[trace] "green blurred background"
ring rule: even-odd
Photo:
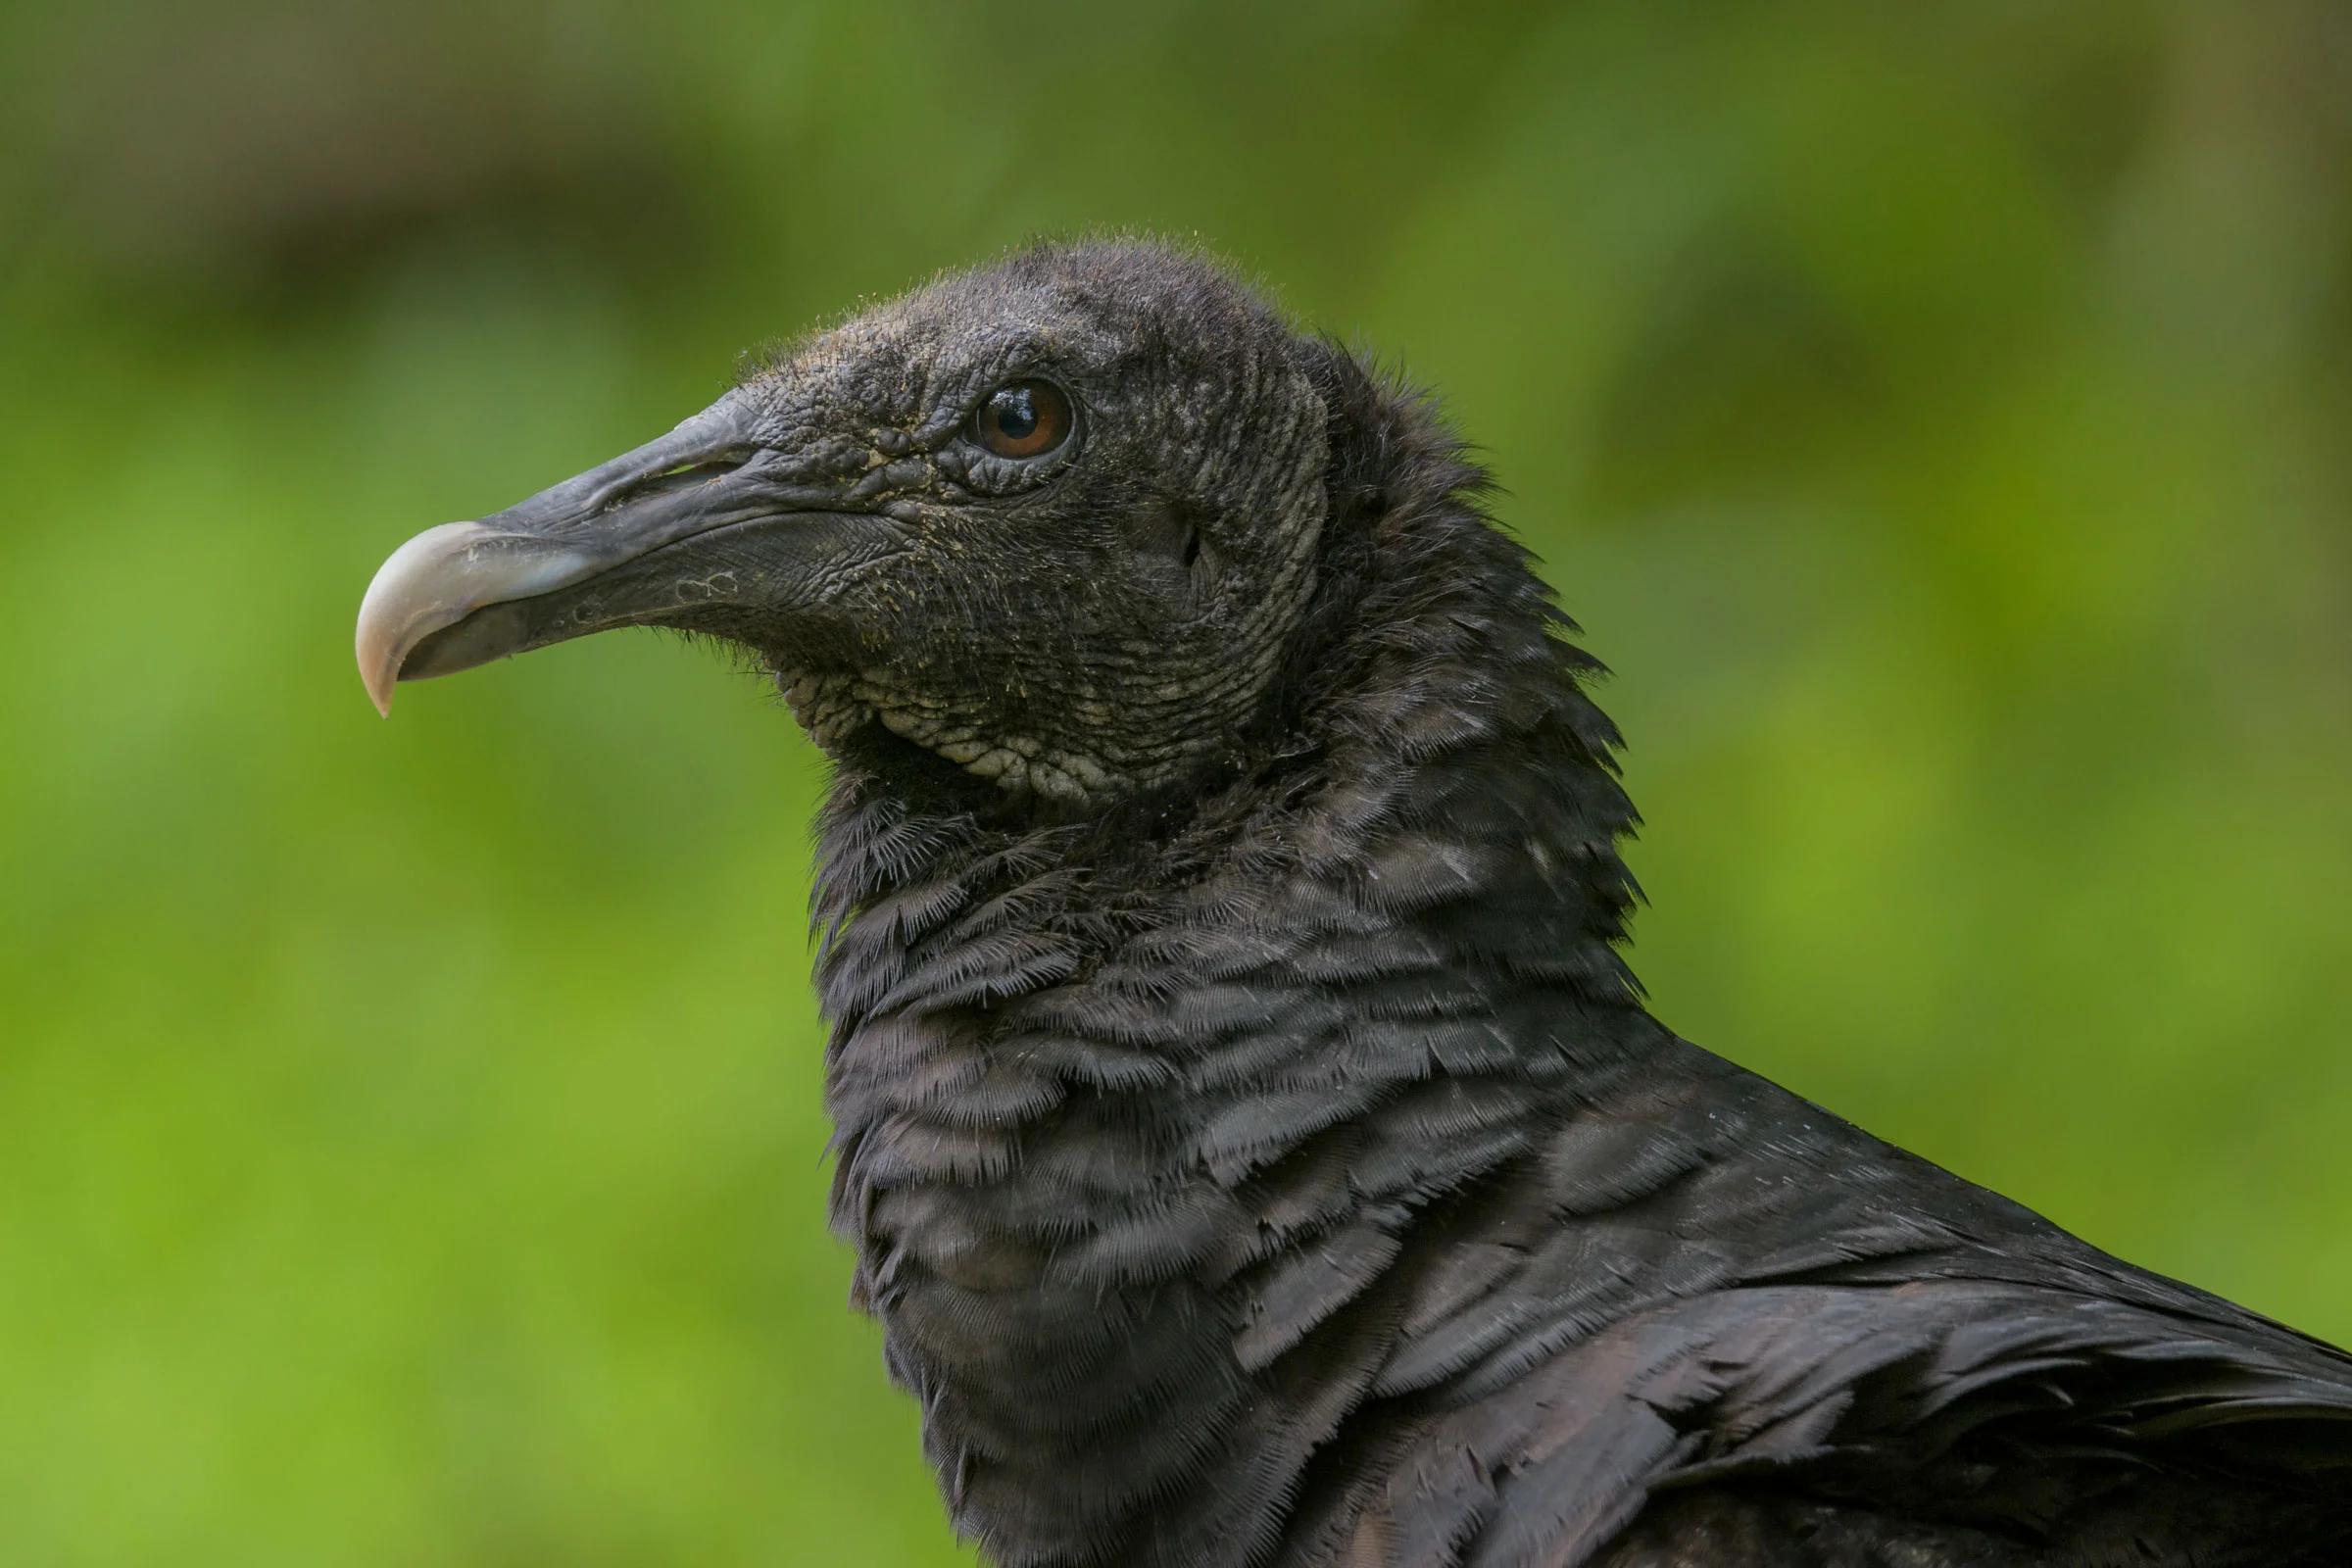
[[[1155,8],[230,3],[131,2],[0,20],[0,1563],[944,1563],[960,1561],[821,1217],[823,1134],[802,912],[817,760],[759,684],[662,637],[608,637],[408,693],[386,726],[350,667],[352,612],[377,561],[417,527],[494,509],[665,428],[722,386],[737,349],[1037,232],[1106,223],[1196,233],[1268,279],[1289,306],[1441,386],[1604,659],[1647,826],[1637,965],[1680,1029],[2134,1257],[2342,1341],[2352,1325],[2352,11],[2339,4],[1586,5]]]

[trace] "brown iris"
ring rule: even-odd
[[[1022,459],[1037,457],[1057,447],[1067,437],[1073,421],[1068,398],[1057,388],[1044,380],[1024,379],[1008,383],[993,392],[974,415],[974,433],[979,444],[988,451],[1004,458]]]

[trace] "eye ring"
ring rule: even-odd
[[[984,450],[1003,459],[1021,460],[1038,458],[1056,449],[1067,439],[1076,421],[1068,396],[1051,382],[1037,378],[1022,378],[1005,383],[990,393],[971,416],[969,437]]]

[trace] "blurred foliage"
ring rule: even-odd
[[[1271,281],[1287,304],[1442,387],[1604,659],[1648,826],[1638,965],[1677,1027],[2128,1254],[2342,1340],[2352,1313],[2352,13],[2338,4],[1696,4],[993,7],[127,2],[0,19],[0,1561],[35,1563],[953,1563],[905,1398],[889,1391],[823,1223],[818,1047],[800,930],[816,760],[760,688],[660,637],[604,638],[412,693],[379,724],[349,666],[350,617],[375,563],[416,527],[495,508],[663,428],[715,392],[739,348],[1041,230],[1137,224],[1202,236]]]

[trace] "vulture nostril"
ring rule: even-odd
[[[750,456],[749,448],[739,451],[730,451],[709,459],[677,465],[623,486],[614,491],[600,510],[605,511],[655,497],[692,488],[725,477],[739,470]]]

